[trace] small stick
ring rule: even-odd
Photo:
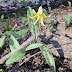
[[[43,52],[45,51],[40,51],[36,53],[25,59],[19,66],[21,66],[21,65],[32,57],[34,57],[34,56]],[[59,49],[63,49],[61,48],[55,48],[58,50]],[[51,50],[50,48],[49,50]]]
[[[19,66],[20,66],[25,62],[32,57],[34,57],[36,55],[41,53],[43,51],[40,51],[36,53],[25,59]]]

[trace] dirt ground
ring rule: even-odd
[[[44,21],[46,28],[44,27],[42,27],[42,31],[39,33],[41,33],[38,38],[38,42],[42,42],[46,44],[49,48],[55,59],[56,66],[57,72],[71,72],[72,70],[72,61],[69,61],[69,58],[72,57],[72,22],[70,25],[66,30],[65,27],[65,19],[68,14],[68,13],[72,15],[72,9],[64,8],[57,8],[56,10],[56,8],[52,10],[53,12],[57,13],[56,17],[54,13],[52,13],[48,14],[48,18],[46,19],[44,19]],[[23,62],[25,58],[26,58],[39,51],[40,51],[39,49],[35,49],[35,50],[28,51],[26,55],[27,56],[25,56],[20,60],[12,65],[8,66],[10,67],[5,67],[3,63],[3,65],[0,65],[0,68],[3,68],[4,71],[2,72],[52,72],[52,71],[49,66],[46,62],[45,58],[43,57],[42,53],[35,56],[31,58],[24,63]],[[19,18],[15,18],[15,19],[11,21],[10,27],[12,30],[14,26],[18,28],[20,28],[21,24],[22,24],[19,20]],[[9,52],[10,52],[9,46],[7,45],[6,45],[1,49],[0,50],[0,58],[7,54]],[[58,22],[58,24],[53,26],[50,26],[51,21],[56,19]],[[54,32],[49,32],[50,28],[51,30],[52,28],[56,28],[56,31]],[[5,22],[3,27],[0,27],[0,29],[5,28],[6,24],[6,22]],[[26,39],[23,38],[21,41],[22,44]],[[30,36],[30,34],[25,35],[27,36],[27,40]],[[27,27],[29,26],[26,26],[22,28],[26,29],[29,28]],[[20,65],[22,63],[24,64]]]

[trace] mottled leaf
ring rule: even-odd
[[[25,56],[26,53],[24,52],[26,51],[20,50],[16,52],[11,56],[9,58],[5,63],[6,66],[8,66],[14,63],[15,62],[16,62],[22,58],[24,56]]]
[[[0,20],[0,26],[3,26],[3,24]]]
[[[55,20],[51,21],[50,26],[57,24],[57,22],[58,21]]]
[[[25,35],[28,31],[29,30],[24,29],[16,32],[19,36],[21,36]]]
[[[66,27],[70,24],[71,20],[70,16],[67,16],[65,20],[65,23]]]
[[[44,46],[40,47],[41,52],[42,51],[44,52],[42,52],[48,64],[53,71],[54,72],[56,72],[56,70],[54,58],[50,52],[48,47],[46,45],[42,45]]]
[[[12,51],[18,47],[19,47],[19,43],[18,42],[13,35],[11,35],[9,41],[10,50]]]
[[[44,44],[40,43],[34,43],[36,44],[32,44],[28,46],[25,50],[26,51],[37,48],[42,46]]]
[[[57,29],[53,28],[48,31],[52,32],[57,31],[55,30]]]
[[[20,36],[14,32],[12,31],[8,31],[4,33],[10,36],[12,35],[16,38],[20,38]]]
[[[8,66],[14,63],[15,62],[16,62],[24,56],[25,56],[26,52],[22,50],[20,50],[16,52],[11,56],[9,58],[5,63],[6,66]],[[19,47],[19,43],[18,42],[12,34],[9,41],[9,45],[11,50],[12,51],[17,48]]]
[[[4,37],[0,38],[0,47],[2,47],[5,39],[6,37],[7,36],[2,36]]]

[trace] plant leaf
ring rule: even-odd
[[[53,28],[48,31],[52,32],[57,31],[55,30],[57,29]]]
[[[13,35],[11,35],[9,41],[10,50],[12,51],[18,47],[19,47],[19,43],[18,42]]]
[[[42,52],[46,60],[50,67],[53,71],[54,72],[56,72],[55,62],[53,57],[48,48],[46,45],[43,45],[44,46],[40,47],[40,50],[44,52]]]
[[[71,20],[70,16],[67,16],[65,20],[65,25],[66,27],[70,24]]]
[[[4,37],[0,38],[0,47],[2,48],[4,41],[6,37],[7,36],[2,36]]]
[[[72,56],[71,58],[68,60],[72,60]]]
[[[57,24],[57,22],[58,21],[55,20],[51,21],[50,26]]]
[[[36,44],[32,44],[28,46],[25,50],[26,51],[37,48],[42,46],[44,44],[40,43],[34,43]]]
[[[49,12],[51,12],[51,7],[48,7]]]
[[[68,13],[68,16],[70,16],[72,22],[72,15]]]
[[[7,31],[8,31],[10,23],[10,18],[8,16],[7,28],[6,26]]]
[[[20,16],[20,18],[23,24],[27,19],[24,17]]]
[[[3,26],[3,24],[0,20],[0,26]]]
[[[28,31],[29,30],[24,29],[22,30],[16,32],[16,33],[21,36],[25,35]]]
[[[68,1],[69,7],[71,7],[71,3],[72,2]]]
[[[5,19],[4,18],[4,14],[2,15],[1,16],[1,20]]]
[[[10,36],[12,35],[16,38],[20,38],[20,36],[14,32],[12,31],[8,31],[4,33]]]
[[[5,63],[6,66],[8,66],[14,63],[15,62],[16,62],[24,56],[25,56],[26,53],[24,52],[26,51],[20,50],[16,52],[11,56],[9,58]]]
[[[4,69],[0,69],[0,72],[4,71],[2,70]]]
[[[61,5],[58,7],[67,7],[65,5]]]
[[[6,66],[13,64],[15,62],[16,62],[24,56],[25,56],[26,52],[22,50],[20,50],[16,52],[11,56],[9,58],[5,63]],[[11,50],[12,51],[18,47],[19,47],[19,43],[18,42],[12,34],[9,41],[9,45]]]
[[[27,16],[28,22],[30,29],[31,33],[35,36],[35,40],[37,40],[38,33],[39,27],[38,25],[34,25],[32,24],[36,21],[35,17],[34,19],[29,18],[33,16],[33,13],[31,8],[29,7],[28,6]]]

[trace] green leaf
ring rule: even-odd
[[[0,38],[0,47],[2,48],[4,41],[6,37],[7,36],[2,36],[4,37]]]
[[[9,16],[8,18],[7,27],[6,26],[7,32],[9,30],[10,20]]]
[[[72,60],[72,56],[71,58],[68,60]]]
[[[72,7],[68,7],[71,9],[72,9]]]
[[[50,26],[57,24],[57,22],[58,21],[55,20],[51,21]]]
[[[72,15],[68,13],[68,16],[70,16],[72,22]]]
[[[70,24],[71,20],[70,16],[67,16],[65,20],[65,25],[66,27]]]
[[[26,0],[23,0],[23,4],[26,4],[25,1]]]
[[[27,19],[24,17],[20,16],[20,18],[23,24]]]
[[[0,72],[4,71],[2,70],[4,69],[0,69]]]
[[[12,35],[16,38],[20,38],[20,36],[14,32],[12,31],[8,31],[4,33],[10,36]]]
[[[5,63],[6,66],[13,64],[15,62],[16,62],[24,56],[25,56],[26,52],[22,50],[20,50],[16,52],[11,56],[9,58]],[[19,47],[19,43],[18,42],[12,34],[9,41],[9,45],[11,50],[12,51],[17,48]]]
[[[4,18],[4,14],[2,15],[1,16],[1,20],[5,19]]]
[[[28,31],[29,30],[24,29],[22,30],[16,32],[16,33],[21,36],[25,35]]]
[[[22,30],[19,28],[15,28],[15,30]]]
[[[53,28],[48,31],[52,32],[57,31],[55,30],[57,29]]]
[[[18,47],[19,47],[19,43],[18,42],[13,35],[11,35],[9,41],[10,50],[12,51]]]
[[[0,20],[0,26],[3,26],[3,24]]]
[[[68,1],[69,7],[71,7],[71,3],[72,2]]]
[[[44,44],[40,43],[34,43],[36,44],[32,44],[28,46],[25,50],[26,51],[37,48],[42,46]]]
[[[61,5],[58,7],[67,7],[65,5]]]
[[[50,52],[47,46],[46,45],[42,45],[44,46],[40,47],[41,52],[42,51],[44,52],[42,52],[46,60],[50,67],[53,71],[54,72],[56,72],[56,70],[54,58]]]
[[[27,17],[28,22],[30,29],[31,33],[35,36],[35,40],[37,40],[38,32],[39,28],[38,24],[34,25],[32,24],[36,21],[35,17],[34,19],[29,18],[33,16],[34,16],[31,8],[29,7],[28,6]]]
[[[5,63],[6,66],[8,66],[14,63],[15,62],[16,62],[22,58],[24,55],[25,57],[26,52],[22,50],[20,50],[16,52],[11,56],[9,58]]]
[[[49,12],[51,12],[51,7],[48,7]]]

